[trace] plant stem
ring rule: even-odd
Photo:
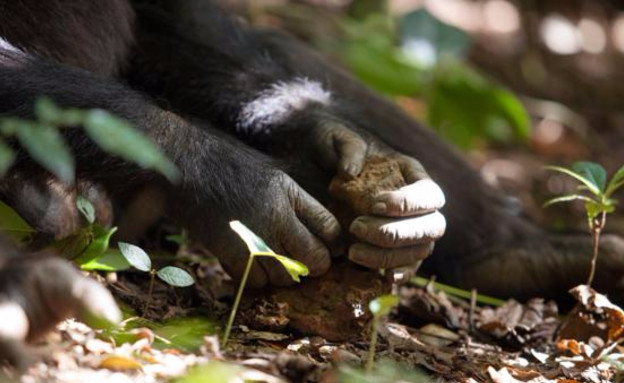
[[[374,360],[375,356],[378,333],[379,318],[374,315],[371,332],[372,330],[371,338],[369,346],[369,351],[366,366],[366,372],[371,374],[374,364]]]
[[[252,266],[254,258],[254,254],[250,254],[246,267],[239,285],[238,291],[227,323],[224,337],[222,343],[222,348],[226,349],[225,348],[227,344],[239,304]]]
[[[606,221],[606,212],[602,212],[599,218],[593,220],[590,228],[592,237],[593,245],[593,253],[590,268],[590,273],[586,284],[589,288],[593,282],[595,274],[597,260],[599,247],[599,240],[601,232],[605,225]]]
[[[148,291],[148,297],[143,311],[143,315],[144,317],[146,313],[150,306],[151,302],[154,283],[156,274],[156,271],[157,270],[153,269],[149,271],[150,277],[150,281]]]

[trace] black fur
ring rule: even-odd
[[[582,280],[587,267],[580,262],[564,267],[568,254],[550,236],[513,212],[499,192],[487,186],[454,150],[403,112],[297,42],[276,32],[252,29],[237,19],[222,12],[209,0],[137,0],[131,5],[124,0],[45,0],[0,0],[0,36],[20,51],[0,47],[0,115],[30,116],[36,96],[46,94],[63,106],[107,109],[125,118],[155,140],[182,170],[182,183],[176,187],[168,186],[155,174],[137,168],[101,152],[76,129],[66,134],[77,158],[79,176],[103,183],[113,194],[154,181],[169,193],[169,213],[195,232],[197,236],[208,243],[217,230],[226,230],[226,219],[254,208],[245,197],[265,190],[277,161],[287,165],[287,171],[307,190],[322,201],[327,201],[327,185],[332,174],[298,155],[306,151],[306,128],[318,123],[318,116],[332,116],[348,122],[352,128],[377,137],[395,149],[418,159],[446,193],[448,203],[443,211],[448,221],[447,233],[425,265],[428,270],[467,287],[477,286],[489,293],[554,296]],[[241,108],[277,83],[290,81],[302,77],[320,83],[333,97],[328,105],[313,102],[293,112],[286,121],[258,131],[240,130]],[[22,160],[15,171],[31,165]],[[214,211],[225,211],[223,218],[215,218]]]

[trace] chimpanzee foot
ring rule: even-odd
[[[586,283],[589,275],[592,255],[592,242],[590,236],[575,236],[546,235],[504,249],[489,252],[469,263],[458,264],[447,276],[444,272],[439,273],[449,282],[465,288],[476,288],[479,292],[500,297],[513,297],[517,299],[527,299],[532,297],[557,298],[565,297],[569,289],[577,285]],[[608,294],[613,301],[622,303],[624,299],[624,239],[614,235],[603,235],[600,240],[596,274],[592,286],[601,292]]]
[[[109,292],[102,286],[90,278],[86,277],[64,260],[50,256],[26,255],[0,259],[0,360],[6,360],[20,370],[27,367],[32,361],[25,342],[34,340],[53,328],[58,322],[70,317],[75,317],[91,325],[98,327],[118,323],[121,319],[121,313]]]

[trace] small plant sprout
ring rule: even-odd
[[[117,231],[117,227],[107,228],[96,222],[96,214],[95,209],[89,200],[79,195],[76,200],[76,207],[85,219],[87,224],[76,231],[68,237],[55,242],[51,245],[67,258],[71,260],[81,268],[85,265],[101,257],[108,248],[111,237]]]
[[[137,246],[119,241],[118,246],[121,254],[130,265],[139,270],[150,274],[150,280],[148,292],[148,298],[144,309],[144,313],[149,308],[151,301],[155,277],[157,276],[166,283],[175,287],[187,287],[193,285],[194,281],[191,275],[184,270],[180,268],[172,266],[167,266],[157,271],[152,267],[152,263],[150,257],[144,250]]]
[[[231,229],[236,232],[245,243],[250,251],[250,255],[240,283],[234,303],[226,326],[224,337],[222,343],[222,347],[225,348],[227,344],[236,314],[249,274],[255,257],[260,256],[270,257],[278,261],[286,270],[294,281],[300,282],[300,276],[307,276],[309,272],[308,268],[302,263],[282,255],[277,254],[259,237],[239,221],[231,221],[230,224]]]
[[[593,245],[593,253],[591,263],[589,276],[586,285],[591,286],[595,273],[600,235],[606,223],[606,214],[614,212],[617,201],[611,198],[614,192],[624,185],[624,165],[616,172],[608,183],[606,170],[600,164],[589,162],[578,162],[573,165],[571,169],[555,166],[549,166],[545,169],[563,173],[577,180],[580,184],[577,189],[577,193],[564,195],[551,199],[544,204],[544,207],[563,202],[576,201],[583,201],[588,221],[589,230],[592,237]]]
[[[369,304],[369,309],[373,315],[371,333],[371,337],[369,345],[368,359],[366,365],[366,370],[369,374],[373,370],[375,355],[379,324],[381,317],[387,315],[398,302],[398,296],[394,295],[384,295],[372,300]]]

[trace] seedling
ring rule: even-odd
[[[154,281],[156,276],[168,284],[175,287],[188,287],[195,283],[191,275],[184,270],[180,268],[172,266],[167,266],[157,271],[152,265],[150,257],[144,250],[137,246],[119,241],[118,246],[121,254],[130,265],[136,269],[150,274],[150,280],[148,292],[148,298],[145,306],[144,313],[149,308],[152,296]]]
[[[546,207],[556,203],[566,202],[579,200],[584,202],[585,209],[588,222],[588,226],[593,243],[593,252],[588,279],[586,285],[591,286],[595,275],[596,263],[598,255],[598,247],[601,232],[605,226],[606,222],[606,214],[614,212],[617,201],[611,198],[614,192],[624,185],[624,165],[616,172],[608,183],[606,171],[602,166],[596,163],[588,162],[578,162],[573,165],[571,169],[555,166],[549,166],[545,169],[559,172],[567,175],[575,179],[581,183],[578,187],[576,193],[560,196],[547,201],[543,206]]]
[[[111,236],[117,231],[117,227],[106,228],[96,222],[95,210],[92,204],[85,198],[78,196],[76,202],[76,206],[87,222],[86,226],[82,227],[70,236],[55,242],[51,245],[67,258],[71,260],[76,264],[81,267],[102,256],[108,248]]]
[[[368,360],[367,358],[366,369],[367,373],[371,373],[373,369],[378,333],[379,324],[381,317],[387,315],[398,302],[398,297],[395,295],[384,295],[372,300],[369,304],[369,309],[373,315],[371,333],[371,337],[369,345]]]
[[[239,221],[230,221],[230,228],[235,231],[246,244],[250,252],[249,258],[241,280],[239,286],[235,300],[226,327],[224,336],[221,347],[225,348],[227,344],[236,314],[246,283],[255,257],[260,256],[270,257],[278,261],[286,270],[294,281],[300,282],[300,276],[307,276],[309,272],[308,268],[302,263],[282,255],[277,254],[259,237]]]

